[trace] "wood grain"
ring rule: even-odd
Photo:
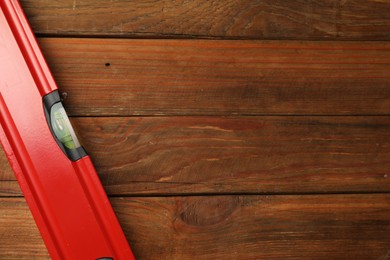
[[[62,92],[69,114],[82,142],[90,153],[119,220],[138,259],[371,259],[384,260],[390,258],[390,24],[390,0],[384,0],[237,0],[135,1],[57,0],[20,0],[35,33],[40,36],[39,42]],[[50,259],[29,211],[14,176],[0,147],[0,259]]]
[[[113,206],[135,254],[138,259],[348,259],[387,259],[389,255],[390,239],[390,223],[388,217],[390,213],[390,195],[379,194],[373,195],[266,196],[228,196],[141,198],[112,198]],[[1,198],[0,205],[2,211],[0,215],[0,259],[44,259],[47,254],[23,199]]]
[[[228,118],[205,117],[87,118],[74,118],[73,122],[83,143],[92,156],[105,188],[110,195],[136,195],[228,193],[285,193],[386,192],[390,192],[390,117],[250,117]],[[15,183],[9,182],[1,187],[12,196],[16,195]],[[5,180],[13,179],[11,171],[7,170],[0,175]]]
[[[3,181],[12,180],[14,179],[13,174],[10,173],[10,166],[4,151],[0,143],[0,180]]]
[[[40,43],[62,91],[67,92],[66,104],[71,115],[84,116],[169,115],[255,115],[274,114],[357,115],[390,114],[390,43],[382,42],[320,42],[266,41],[140,40],[95,39],[41,39]]]
[[[299,0],[235,0],[223,1],[213,0],[159,1],[155,0],[145,1],[139,0],[131,1],[125,0],[107,1],[85,0],[81,1],[67,0],[58,1],[34,0],[21,0],[35,33],[52,35],[136,37],[149,38],[192,38],[197,37],[206,38],[263,39],[316,39],[390,40],[390,1],[386,0],[323,0],[319,1]]]
[[[23,195],[17,181],[15,180],[0,180],[0,197],[19,197]],[[13,175],[10,175],[10,178],[13,178]],[[8,170],[11,171],[11,169]]]
[[[0,198],[0,259],[5,259],[9,260],[14,259],[50,259],[45,246],[30,212],[24,199],[22,198],[18,199]]]

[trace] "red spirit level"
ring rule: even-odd
[[[47,247],[52,259],[67,259],[86,260],[107,259],[123,260],[135,259],[89,157],[79,143],[60,100],[57,87],[24,14],[17,0],[0,0],[0,132],[0,138],[5,151]]]

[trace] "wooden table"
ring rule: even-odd
[[[65,99],[65,104],[80,138],[90,153],[137,259],[390,259],[390,0],[291,0],[242,0],[130,1],[66,0],[60,1],[22,0],[23,5]],[[0,259],[47,259],[48,255],[12,172],[1,149],[0,159]]]

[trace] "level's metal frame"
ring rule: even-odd
[[[47,65],[20,5],[17,0],[0,0],[0,138],[1,142],[52,259],[66,259],[89,260],[101,259],[130,260],[134,257],[92,163],[82,147],[76,144],[74,133],[66,140],[57,132],[63,129],[63,124],[73,131],[66,116],[52,109],[62,107],[56,84]]]

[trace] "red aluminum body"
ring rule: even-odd
[[[74,162],[69,159],[59,147],[48,126],[43,107],[43,96],[55,91],[57,87],[20,6],[17,0],[0,0],[0,137],[2,144],[52,259],[62,259],[93,260],[106,257],[118,260],[122,259],[127,260],[134,258],[127,241],[101,184],[90,158],[87,156]]]

